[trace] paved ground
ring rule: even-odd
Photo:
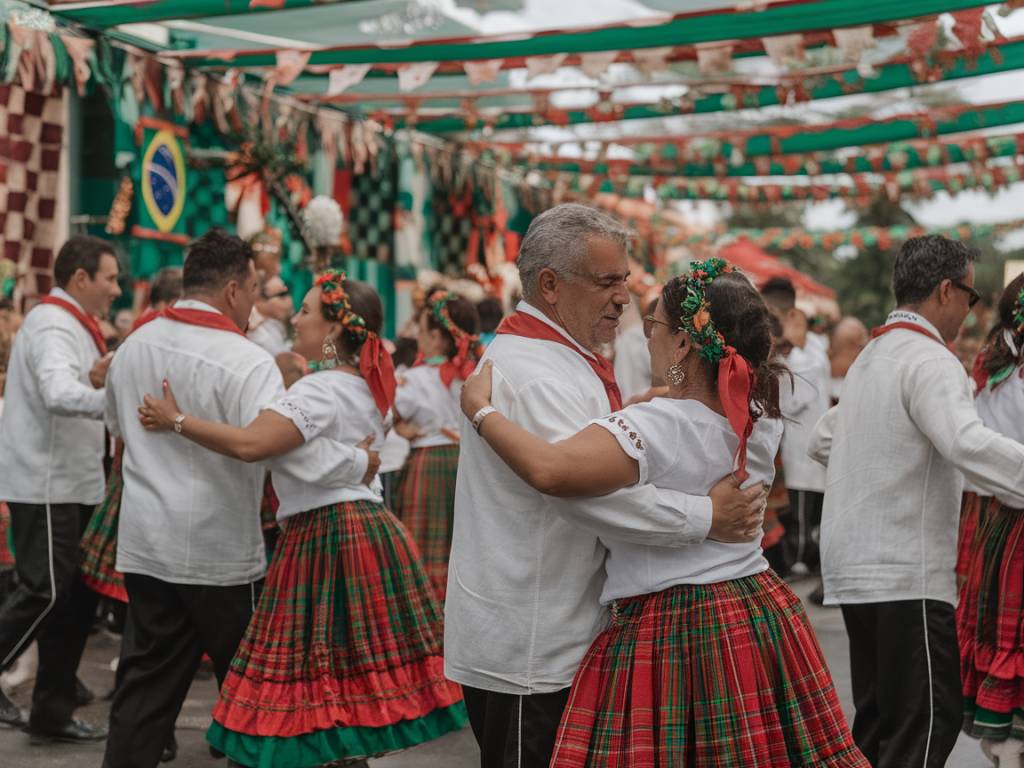
[[[82,747],[59,746],[30,747],[24,734],[0,728],[0,768],[99,768],[102,758],[102,746]],[[223,768],[224,763],[210,758],[203,740],[203,735],[215,697],[215,686],[211,680],[197,680],[192,687],[178,722],[179,756],[170,768]],[[471,733],[468,729],[407,752],[369,762],[372,768],[477,768],[478,754]],[[832,671],[848,716],[852,715],[847,647],[841,616],[838,611],[810,606],[809,612]],[[92,638],[80,671],[83,678],[100,695],[110,689],[113,677],[108,662],[117,655],[117,640],[113,636],[97,635]],[[989,764],[982,756],[976,742],[962,736],[954,753],[946,765],[950,768],[989,768]],[[79,717],[95,722],[106,722],[107,702],[99,701],[79,711]],[[26,705],[31,691],[23,689],[15,692],[15,698],[21,705]],[[809,591],[808,582],[793,585],[802,596]]]

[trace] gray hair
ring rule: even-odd
[[[967,274],[970,264],[977,259],[978,253],[975,249],[959,241],[952,240],[940,235],[925,235],[905,240],[896,258],[893,275],[893,288],[897,305],[915,305],[927,300],[943,280],[962,280]]]
[[[584,205],[567,203],[559,205],[542,213],[532,221],[522,242],[517,262],[524,298],[529,301],[536,296],[540,272],[547,267],[563,278],[580,272],[588,257],[588,243],[595,239],[609,240],[627,249],[631,232],[613,218],[598,210]]]

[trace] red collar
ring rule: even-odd
[[[42,298],[40,303],[60,307],[76,318],[79,322],[91,336],[101,356],[107,354],[107,346],[98,322],[74,304],[62,298],[49,295]]]
[[[928,329],[916,323],[905,321],[896,321],[874,329],[871,334],[872,338],[877,338],[893,330],[901,329],[913,331],[928,337],[944,346],[949,346],[939,337]]]
[[[611,410],[618,411],[623,407],[621,395],[615,377],[613,366],[607,359],[598,355],[587,355],[550,325],[528,313],[517,311],[502,321],[495,333],[503,335],[507,334],[559,343],[573,350],[585,360],[604,385]]]
[[[245,333],[241,330],[225,315],[220,312],[170,306],[165,309],[161,314],[164,318],[183,323],[230,332],[245,337]]]

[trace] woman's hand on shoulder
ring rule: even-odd
[[[472,419],[480,409],[491,404],[493,363],[489,360],[484,362],[478,373],[471,375],[468,380],[464,383],[461,394],[460,402],[462,410],[468,419]]]

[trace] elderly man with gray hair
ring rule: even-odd
[[[966,372],[947,344],[955,339],[966,316],[979,297],[973,286],[975,252],[964,244],[934,235],[906,240],[895,260],[893,284],[897,307],[849,369],[840,402],[817,425],[810,454],[828,466],[821,536],[825,604],[840,604],[849,639],[855,714],[853,730],[854,741],[875,768],[941,768],[953,749],[962,720],[959,657],[954,610],[957,594],[954,571],[961,495],[965,479],[1013,507],[1024,507],[1024,446],[985,427],[976,412]]]
[[[471,724],[480,747],[482,768],[547,767],[572,678],[586,650],[607,619],[599,600],[604,578],[602,537],[679,548],[711,537],[723,541],[749,541],[759,536],[764,494],[758,486],[741,492],[731,476],[714,487],[709,497],[693,497],[644,485],[592,499],[559,499],[540,494],[519,478],[477,435],[476,428],[489,410],[485,408],[472,420],[474,429],[464,429],[459,462],[446,610],[445,655],[447,677],[463,685]],[[630,298],[626,288],[628,232],[610,217],[583,205],[565,204],[543,213],[533,221],[522,243],[518,262],[525,299],[502,325],[484,358],[493,361],[492,404],[510,419],[549,442],[569,437],[592,421],[622,407],[611,364],[597,353],[598,348],[614,339],[619,317]]]

